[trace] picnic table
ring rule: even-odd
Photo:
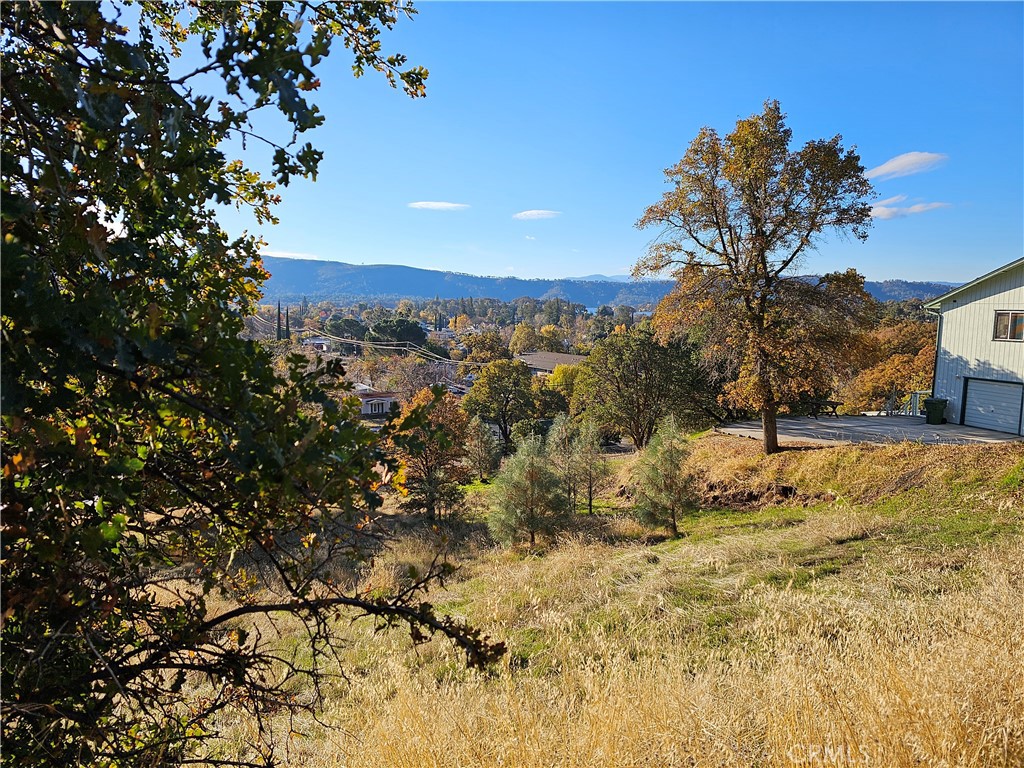
[[[809,399],[804,401],[810,411],[810,415],[816,419],[821,415],[832,416],[838,418],[837,408],[842,405],[841,401],[828,400],[824,399]]]

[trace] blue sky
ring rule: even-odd
[[[355,81],[345,51],[338,47],[323,69],[318,100],[328,121],[309,138],[327,153],[317,183],[297,181],[283,191],[279,225],[262,227],[232,211],[224,216],[230,231],[261,231],[269,253],[370,264],[387,263],[488,275],[551,277],[627,273],[657,233],[632,226],[666,188],[662,170],[676,162],[704,124],[728,134],[737,120],[759,112],[765,99],[779,99],[796,144],[841,133],[847,146],[856,145],[876,189],[877,215],[867,243],[830,238],[803,265],[807,273],[854,267],[869,279],[968,280],[1024,255],[1024,6],[1020,3],[418,3],[418,15],[384,36],[384,47],[430,69],[426,99],[411,100],[372,72]]]

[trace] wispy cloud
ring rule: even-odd
[[[528,210],[519,212],[513,215],[513,218],[519,220],[532,220],[553,218],[561,215],[561,211],[545,210],[542,209],[536,210]]]
[[[874,218],[884,220],[894,219],[938,209],[951,207],[950,203],[941,202],[919,203],[910,206],[900,207],[893,204],[906,201],[906,195],[900,195],[880,201],[872,206],[870,215]]]
[[[916,174],[934,169],[949,159],[947,154],[914,151],[899,155],[874,168],[870,169],[866,173],[867,178],[883,180]]]
[[[466,209],[471,207],[467,204],[438,201],[420,201],[408,203],[408,207],[416,209],[448,211]]]
[[[528,235],[526,235],[525,238],[526,240],[530,240],[532,241],[536,240],[536,237]]]
[[[897,203],[905,201],[908,197],[905,195],[897,195],[892,197],[884,199],[874,203],[874,206],[886,206],[893,205]]]

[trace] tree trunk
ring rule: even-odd
[[[763,442],[763,448],[766,456],[780,451],[778,440],[776,414],[777,407],[775,403],[768,403],[762,410]]]

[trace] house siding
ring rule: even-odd
[[[996,274],[942,300],[935,309],[940,315],[933,396],[947,399],[946,419],[963,424],[966,384],[969,379],[1019,383],[1024,382],[1024,342],[993,340],[995,315],[997,311],[1024,310],[1024,261],[1005,271]]]

